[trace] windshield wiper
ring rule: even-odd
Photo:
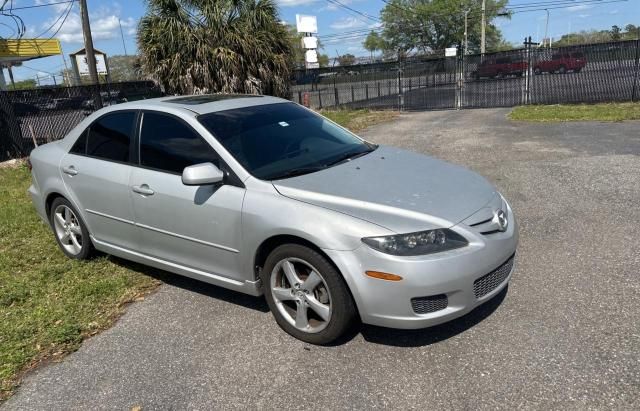
[[[324,164],[320,166],[306,167],[295,168],[282,173],[269,177],[268,180],[276,180],[280,179],[293,177],[311,173],[327,168]]]
[[[361,157],[375,150],[375,148],[373,148],[362,152],[352,153],[346,153],[330,163],[326,164],[327,167],[336,165],[340,164],[344,162],[353,160],[353,159]]]

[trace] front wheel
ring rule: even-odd
[[[558,70],[557,69],[557,73],[561,74],[565,74],[567,71],[565,66],[560,66]]]
[[[282,329],[291,335],[303,341],[314,344],[328,344],[346,333],[357,318],[355,305],[342,276],[328,260],[317,252],[307,247],[296,244],[287,244],[278,247],[268,257],[262,272],[262,277],[267,302],[276,321]]]

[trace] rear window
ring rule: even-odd
[[[584,58],[584,53],[580,52],[574,52],[576,53],[572,53],[572,57],[575,58]]]
[[[86,146],[86,154],[95,157],[107,160],[122,162],[130,162],[130,146],[136,114],[134,111],[129,112],[117,112],[108,114],[95,121],[89,128]]]

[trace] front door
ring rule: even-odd
[[[239,267],[241,248],[241,210],[245,192],[244,188],[229,184],[197,186],[187,186],[182,183],[181,174],[185,167],[210,161],[220,168],[220,160],[211,146],[185,122],[173,116],[152,112],[144,112],[140,134],[140,166],[132,171],[131,184],[136,224],[141,241],[141,249],[143,253],[160,259],[198,270],[241,281],[250,278],[241,273]]]

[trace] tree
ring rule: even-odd
[[[138,56],[133,56],[116,55],[108,57],[108,63],[110,76],[110,80],[113,82],[134,81],[143,79],[140,72],[140,65]]]
[[[354,65],[356,62],[356,58],[354,55],[350,54],[345,54],[338,57],[338,64],[341,66],[347,66]]]
[[[621,40],[621,29],[619,26],[615,25],[613,25],[610,31],[611,35],[611,39],[614,41],[618,41]]]
[[[370,52],[372,60],[376,51],[384,50],[387,48],[385,40],[382,37],[378,32],[372,30],[368,35],[363,43],[363,47]]]
[[[27,80],[15,81],[13,86],[10,88],[14,90],[35,89],[37,86],[36,79],[25,79]]]
[[[385,27],[383,33],[384,39],[389,43],[389,47],[399,52],[407,52],[411,50],[416,50],[426,53],[433,53],[462,43],[464,38],[464,20],[465,11],[469,9],[468,18],[468,39],[470,48],[477,51],[480,47],[481,14],[478,1],[474,0],[390,0],[381,12],[381,17]],[[507,0],[486,0],[486,45],[487,51],[493,51],[496,47],[504,45],[500,30],[492,22],[499,16],[510,17],[501,12],[507,4]]]
[[[296,27],[292,25],[287,25],[287,30],[293,54],[293,60],[294,68],[300,69],[305,67],[305,50],[302,45],[303,33],[298,33]],[[318,59],[320,67],[326,67],[329,63],[329,56],[325,54],[321,54],[319,51],[324,48],[320,40],[318,40]]]
[[[183,94],[220,92],[229,93],[258,93],[288,96],[290,70],[293,64],[291,43],[285,26],[281,24],[274,0],[147,0],[148,9],[138,25],[138,45],[142,72],[148,77],[157,81],[166,92]]]

